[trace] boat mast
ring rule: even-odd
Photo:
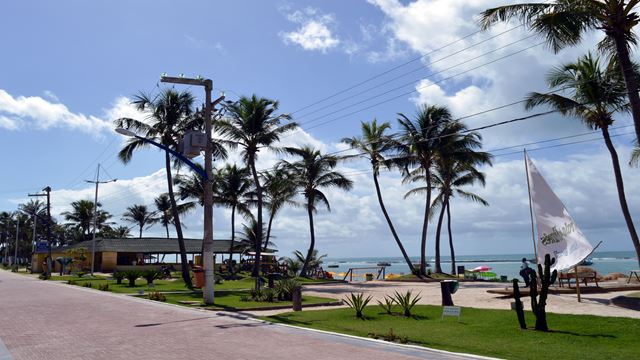
[[[538,262],[537,252],[536,245],[536,240],[534,228],[534,224],[533,211],[532,205],[531,190],[529,178],[529,172],[527,160],[527,153],[525,147],[524,152],[524,158],[526,175],[527,181],[528,195],[530,212],[531,228],[532,241],[536,263]]]

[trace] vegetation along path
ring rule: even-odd
[[[197,358],[202,359],[358,359],[462,359],[468,356],[404,347],[316,332],[257,321],[237,313],[217,312],[191,309],[62,284],[43,281],[5,271],[0,271],[0,317],[3,321],[0,327],[0,338],[14,359],[42,359],[46,358],[69,359],[163,359]]]

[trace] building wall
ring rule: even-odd
[[[102,252],[101,255],[101,269],[100,267],[101,272],[112,272],[116,269],[117,263],[118,253],[116,252]]]

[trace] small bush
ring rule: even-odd
[[[385,296],[384,301],[385,302],[379,301],[377,301],[379,306],[384,310],[386,314],[392,314],[392,310],[394,305],[395,305],[396,300],[388,296]]]
[[[408,337],[406,336],[402,336],[398,335],[393,332],[393,329],[391,329],[385,334],[379,334],[372,332],[367,335],[370,337],[376,339],[382,339],[386,341],[393,342],[398,342],[404,344],[408,343]]]
[[[240,301],[243,302],[248,302],[253,300],[249,297],[251,296],[244,295],[241,295],[240,297]]]
[[[153,280],[160,278],[163,274],[159,271],[154,269],[150,269],[141,272],[141,276],[146,280],[148,285],[153,284]]]
[[[117,271],[113,273],[113,278],[116,279],[116,283],[119,284],[121,284],[123,279],[125,278],[125,272]]]
[[[406,318],[411,316],[411,310],[421,298],[417,294],[414,298],[411,291],[408,291],[404,294],[400,294],[399,292],[395,291],[394,295],[394,299],[397,304],[403,309],[403,314]]]
[[[47,280],[51,277],[44,273],[42,274],[40,274],[38,278],[41,280]]]
[[[79,278],[81,278],[87,273],[80,271],[76,272],[75,275]]]
[[[98,290],[103,291],[109,291],[109,284],[102,284],[98,285]]]
[[[300,283],[294,279],[287,279],[278,281],[273,285],[275,285],[274,289],[278,300],[288,301],[292,301],[292,296],[295,291],[301,287]]]
[[[127,279],[129,283],[128,284],[129,287],[135,287],[135,282],[141,275],[140,271],[134,270],[129,270],[124,272],[125,276]]]
[[[14,265],[11,267],[11,271],[13,272],[17,272],[19,271],[19,267],[18,265]]]
[[[363,310],[368,304],[371,300],[371,296],[368,296],[365,298],[363,293],[355,294],[351,293],[349,298],[344,299],[345,303],[356,312],[356,317],[362,319],[363,319]]]
[[[81,287],[92,288],[92,283],[90,282],[85,282],[81,285],[83,286]]]
[[[68,279],[67,284],[72,285],[76,285],[76,281],[74,280],[69,280]]]
[[[148,298],[148,299],[156,301],[165,302],[166,302],[166,297],[162,293],[155,291],[157,292],[153,292],[149,293]]]
[[[274,302],[275,299],[276,301],[277,294],[275,290],[273,289],[267,288],[262,290],[262,293],[259,299],[260,301],[265,302]]]

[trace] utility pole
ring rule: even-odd
[[[96,177],[94,181],[90,180],[84,180],[88,183],[95,183],[95,192],[93,212],[93,222],[92,245],[91,268],[91,277],[94,273],[95,253],[95,248],[97,225],[98,203],[98,196],[99,184],[104,184],[117,181],[117,179],[106,181],[100,181],[99,179],[100,173],[100,169],[101,165],[99,163],[97,167]]]
[[[47,201],[47,234],[48,254],[46,260],[47,266],[45,276],[50,277],[51,276],[52,264],[52,238],[51,229],[52,225],[51,210],[51,206],[50,197],[51,187],[48,186],[42,189],[45,193],[33,194],[28,194],[28,196],[41,197],[46,195]]]
[[[18,254],[19,237],[20,221],[19,216],[19,212],[17,213],[16,214],[16,220],[17,224],[16,231],[16,237],[15,242],[14,257],[12,263],[12,271],[15,264],[16,266]],[[16,271],[17,273],[17,269],[16,267]]]
[[[203,265],[205,282],[203,292],[203,301],[206,305],[210,305],[214,303],[214,285],[215,281],[214,277],[213,240],[213,204],[212,173],[212,120],[211,115],[213,107],[224,99],[224,96],[218,98],[215,102],[211,103],[211,93],[213,89],[213,82],[209,79],[194,78],[172,77],[163,76],[160,82],[201,86],[205,87],[205,115],[204,113],[206,144],[204,153],[205,170],[206,176],[204,180],[204,227],[203,250]]]

